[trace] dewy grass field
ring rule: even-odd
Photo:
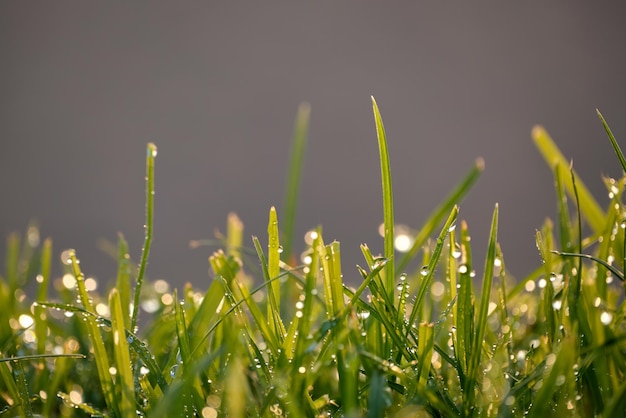
[[[406,237],[395,230],[390,162],[381,115],[373,100],[382,176],[384,254],[376,256],[363,244],[362,280],[355,289],[343,283],[340,243],[325,243],[320,227],[305,234],[306,250],[299,258],[295,255],[293,230],[308,121],[308,108],[302,107],[297,118],[283,218],[270,208],[267,237],[253,238],[253,249],[244,246],[242,222],[230,214],[225,235],[218,238],[222,247],[208,259],[215,277],[206,293],[192,288],[171,289],[165,281],[148,282],[144,275],[152,237],[154,180],[156,146],[147,145],[147,215],[144,247],[137,270],[120,235],[117,252],[119,267],[116,284],[108,291],[84,276],[75,250],[62,251],[63,278],[51,278],[52,244],[47,238],[40,246],[38,230],[30,226],[22,243],[17,234],[9,236],[5,272],[0,284],[0,391],[2,416],[106,416],[117,417],[228,416],[509,417],[626,416],[626,331],[624,325],[624,273],[626,209],[622,201],[625,179],[604,179],[611,201],[606,211],[599,206],[543,128],[535,126],[531,136],[554,173],[558,218],[541,226],[535,240],[543,262],[532,274],[516,283],[506,276],[505,260],[498,244],[498,205],[494,209],[485,261],[473,259],[468,225],[459,218],[458,203],[479,177],[484,165],[480,159],[449,197],[437,208],[415,236]],[[626,162],[608,126],[599,115],[625,172]],[[407,246],[402,254],[394,248],[400,239]],[[34,301],[22,289],[28,286],[35,289]]]

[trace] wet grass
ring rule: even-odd
[[[544,262],[530,276],[515,281],[506,274],[505,258],[498,244],[498,204],[494,207],[485,260],[474,260],[469,226],[460,218],[459,203],[479,177],[485,164],[480,159],[414,235],[394,224],[391,167],[381,113],[373,99],[374,123],[380,153],[384,252],[378,256],[362,244],[363,264],[357,270],[362,279],[354,288],[343,282],[340,242],[325,243],[320,227],[306,233],[303,253],[295,254],[294,227],[310,109],[301,106],[297,118],[282,220],[274,207],[268,213],[268,237],[256,238],[246,247],[242,223],[233,213],[228,216],[225,236],[219,236],[220,248],[208,259],[214,278],[206,291],[186,286],[173,290],[166,281],[149,282],[144,273],[151,243],[156,146],[147,145],[146,236],[137,270],[122,235],[117,245],[118,277],[109,291],[83,275],[75,250],[61,251],[63,277],[51,277],[53,251],[50,239],[40,242],[38,229],[31,225],[22,239],[17,233],[8,236],[4,275],[0,281],[0,402],[1,416],[109,416],[113,417],[228,416],[333,416],[466,417],[623,416],[626,410],[626,347],[624,289],[626,210],[622,201],[625,179],[603,179],[612,202],[603,210],[542,127],[534,127],[532,137],[554,174],[558,216],[538,227],[536,244]],[[626,161],[606,121],[599,115],[620,162],[626,171]],[[137,318],[141,311],[153,319],[138,327]],[[21,289],[35,286],[35,301]]]

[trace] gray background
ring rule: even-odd
[[[619,2],[437,2],[0,2],[0,235],[24,229],[29,219],[38,219],[44,236],[53,236],[57,256],[63,248],[76,247],[85,272],[104,280],[115,276],[115,263],[97,248],[99,238],[115,240],[117,231],[126,233],[134,259],[139,258],[143,236],[145,144],[150,140],[158,145],[155,233],[148,276],[206,288],[209,248],[189,249],[189,240],[212,237],[215,227],[223,230],[227,213],[235,210],[246,223],[246,245],[252,233],[264,238],[269,206],[281,206],[294,115],[301,100],[312,103],[312,118],[297,228],[300,236],[309,228],[322,223],[326,240],[341,240],[346,278],[355,280],[354,264],[362,263],[358,246],[365,241],[377,252],[383,248],[376,229],[382,218],[380,175],[370,95],[376,96],[387,130],[393,171],[397,221],[417,227],[481,155],[486,161],[486,172],[461,207],[461,216],[470,223],[476,253],[483,254],[493,205],[501,203],[500,238],[509,272],[520,278],[539,264],[533,233],[555,210],[552,176],[529,138],[532,126],[539,122],[547,128],[604,205],[607,201],[600,174],[619,175],[620,168],[593,109],[600,107],[619,139],[626,141],[625,15]]]

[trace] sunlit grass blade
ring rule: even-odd
[[[128,244],[121,232],[118,236],[118,253],[117,257],[118,261],[118,266],[116,282],[115,286],[119,293],[121,307],[124,319],[124,328],[131,330],[131,317],[129,312],[131,300],[131,265]]]
[[[433,354],[434,334],[433,332],[434,328],[434,323],[422,322],[419,324],[418,355],[418,381],[419,385],[425,386],[429,373]]]
[[[466,414],[469,414],[470,408],[474,403],[475,389],[474,385],[479,379],[479,369],[482,357],[484,338],[487,326],[487,317],[489,310],[494,268],[494,263],[496,256],[498,221],[498,204],[496,204],[494,209],[486,257],[482,286],[481,297],[475,322],[475,335],[473,339],[472,349],[469,355],[469,364],[466,384],[463,389],[464,395],[464,405]]]
[[[268,231],[268,275],[270,279],[278,277],[280,273],[280,256],[281,250],[279,238],[279,230],[276,209],[272,206],[269,214]],[[273,281],[268,284],[268,319],[273,317],[276,312],[280,313],[280,283]]]
[[[137,321],[139,309],[141,292],[151,245],[153,233],[154,194],[154,170],[155,160],[157,153],[157,147],[152,143],[148,143],[147,147],[146,166],[146,209],[145,232],[143,248],[137,276],[134,294],[133,310],[131,320],[131,325],[130,330],[134,332],[137,325]]]
[[[535,144],[552,170],[557,171],[562,179],[569,178],[568,168],[569,164],[548,133],[540,126],[535,126],[532,131],[532,136]],[[596,234],[601,233],[604,227],[604,221],[605,215],[600,206],[590,192],[576,173],[574,173],[581,203],[580,210],[591,227]],[[567,191],[569,196],[573,198],[574,190],[571,182],[565,182],[564,186]]]
[[[294,129],[290,155],[289,168],[287,175],[287,180],[284,199],[284,217],[282,222],[283,230],[282,241],[285,255],[288,260],[292,257],[294,234],[294,229],[303,168],[308,134],[310,113],[311,109],[309,103],[301,103],[298,109]]]
[[[392,179],[386,135],[381,115],[374,97],[372,96],[372,102],[376,128],[378,141],[381,170],[383,206],[384,242],[384,257],[390,259],[394,259],[394,217],[393,198]],[[388,263],[384,269],[385,275],[385,289],[390,299],[393,299],[395,274],[394,271],[394,263]]]
[[[113,349],[115,361],[115,366],[117,382],[116,386],[117,392],[117,402],[121,416],[125,417],[129,417],[135,414],[135,389],[128,343],[124,327],[128,317],[123,311],[122,306],[120,292],[115,288],[111,290],[109,297],[109,303],[111,314],[111,320],[113,339]]]
[[[58,392],[57,395],[64,403],[74,409],[80,410],[89,416],[94,417],[100,417],[107,416],[103,412],[84,402],[80,402],[78,403],[73,401],[71,396],[64,392]]]
[[[450,213],[454,206],[458,204],[469,191],[477,181],[484,170],[485,164],[483,158],[478,158],[470,170],[464,178],[444,200],[440,205],[436,207],[419,230],[410,249],[405,253],[399,261],[396,267],[396,271],[404,271],[408,265],[415,257],[426,241],[445,218]]]
[[[109,410],[114,414],[118,414],[117,404],[115,395],[114,386],[110,373],[110,365],[106,348],[103,341],[102,335],[94,317],[88,314],[85,318],[85,327],[93,349],[93,354],[96,364],[101,387]],[[96,312],[86,289],[84,276],[79,266],[74,250],[69,250],[65,262],[70,264],[77,286],[79,299],[85,310],[92,313]]]
[[[610,141],[619,160],[621,165],[624,172],[626,172],[626,159],[613,134],[611,130],[603,116],[600,111],[596,108],[596,112],[601,121],[604,128]]]

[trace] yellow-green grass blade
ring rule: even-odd
[[[125,323],[129,317],[123,312],[120,292],[114,287],[109,294],[109,303],[111,315],[111,326],[113,337],[113,348],[117,381],[116,385],[117,391],[117,401],[120,413],[122,417],[130,417],[136,414],[135,410],[135,390],[130,353],[125,330]]]
[[[269,218],[267,231],[268,233],[268,256],[267,260],[268,264],[268,275],[270,279],[278,277],[280,273],[280,254],[281,250],[279,238],[279,232],[276,208],[272,206],[269,213]],[[268,319],[275,317],[276,313],[280,314],[280,283],[272,280],[268,285]],[[279,331],[281,328],[275,328],[274,331]],[[274,322],[270,322],[275,326]]]
[[[243,243],[243,233],[244,227],[243,223],[237,215],[234,212],[228,213],[227,222],[226,249],[227,255],[239,260],[241,259],[241,250]]]
[[[404,271],[408,265],[415,257],[426,241],[445,218],[450,213],[454,206],[458,204],[469,191],[477,181],[484,170],[485,164],[483,158],[478,158],[472,167],[464,178],[444,200],[440,205],[435,208],[415,237],[412,247],[403,255],[396,267],[396,271]]]
[[[532,131],[532,136],[535,143],[550,168],[554,171],[555,175],[558,173],[562,179],[568,178],[569,174],[567,168],[569,164],[546,130],[540,126],[535,126]],[[574,173],[580,199],[580,210],[595,234],[601,233],[604,227],[605,214],[593,196],[576,173]],[[570,197],[573,197],[574,189],[572,182],[564,182],[565,189]]]
[[[419,324],[418,333],[419,336],[418,341],[418,384],[425,387],[431,366],[432,356],[433,356],[434,334],[434,323],[422,322]]]
[[[386,135],[381,115],[374,97],[372,96],[372,102],[376,128],[378,141],[381,170],[383,206],[384,242],[384,258],[393,259],[394,255],[394,219],[393,196],[392,181],[390,163]],[[393,300],[394,292],[394,282],[395,278],[394,263],[388,263],[385,268],[384,286],[389,299]]]
[[[128,244],[121,232],[118,236],[118,252],[117,256],[118,262],[118,266],[116,282],[116,288],[119,294],[121,307],[124,319],[124,328],[131,330],[131,324],[130,308],[131,298],[131,265]]]
[[[146,209],[145,232],[144,241],[140,263],[135,286],[133,309],[131,320],[131,325],[130,330],[134,332],[137,325],[137,321],[139,309],[141,292],[151,245],[153,233],[154,194],[154,172],[155,160],[157,153],[157,147],[152,143],[148,143],[147,147],[146,164]]]
[[[64,403],[72,408],[82,411],[89,416],[94,417],[102,417],[107,416],[101,411],[88,404],[83,402],[79,403],[74,402],[69,394],[62,392],[58,392],[57,395]]]
[[[303,168],[309,126],[310,112],[310,105],[307,103],[301,103],[298,109],[294,129],[290,155],[290,162],[284,198],[284,218],[282,222],[283,228],[283,233],[282,237],[284,252],[283,252],[289,261],[292,257],[295,222]]]
[[[119,414],[118,405],[116,401],[115,390],[110,371],[110,365],[106,348],[103,341],[102,335],[94,317],[86,314],[84,323],[90,341],[92,345],[94,358],[102,390],[107,406],[112,414]],[[96,312],[86,289],[84,276],[79,266],[74,250],[69,250],[67,254],[68,258],[64,261],[69,264],[75,277],[77,286],[79,299],[85,311],[92,313]]]
[[[207,347],[204,333],[212,322],[216,320],[217,313],[217,309],[224,297],[224,288],[218,280],[214,280],[205,294],[196,314],[192,319],[189,328],[190,346],[192,350],[191,354],[193,358],[204,353]]]
[[[128,330],[126,330],[126,337],[129,342],[130,346],[144,363],[150,372],[146,375],[153,386],[158,386],[163,392],[167,390],[168,384],[165,380],[163,372],[158,364],[155,360],[154,356],[148,349],[142,339]],[[71,313],[93,318],[95,323],[108,327],[112,326],[110,320],[99,316],[92,312],[76,306],[51,302],[36,302],[42,307]]]
[[[596,110],[597,114],[600,119],[610,141],[619,160],[621,165],[624,172],[626,172],[626,159],[613,134],[611,130],[603,116],[597,108]]]
[[[174,310],[178,347],[183,371],[182,376],[192,373],[194,366],[194,362],[191,356],[191,351],[189,343],[189,335],[185,313],[183,306],[179,301],[176,289],[174,292]],[[187,388],[187,393],[181,399],[181,406],[189,410],[193,410],[202,407],[203,399],[199,385],[195,378],[192,383]],[[173,380],[180,379],[179,375],[175,375]]]

